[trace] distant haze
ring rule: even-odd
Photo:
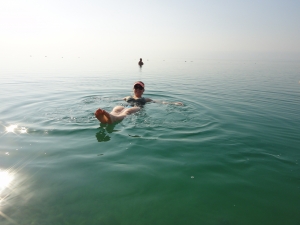
[[[111,60],[125,58],[137,60],[141,57],[148,58],[167,58],[211,59],[215,58],[230,59],[259,59],[300,60],[300,0],[266,0],[262,1],[216,0],[209,0],[205,1],[195,0],[177,1],[179,0],[143,1],[125,0],[121,1],[77,0],[54,0],[50,1],[40,0],[15,0],[1,2],[0,13],[0,45],[1,49],[0,58],[1,67],[17,66],[24,58],[33,57],[41,59],[46,57],[76,59],[80,57],[92,60],[99,60],[104,59]]]

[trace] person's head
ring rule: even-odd
[[[144,83],[142,81],[138,81],[134,83],[133,90],[135,95],[139,97],[142,95],[145,89],[144,90],[145,86]]]
[[[142,61],[142,58],[140,58],[140,61]]]

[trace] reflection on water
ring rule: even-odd
[[[17,125],[11,125],[7,127],[6,128],[6,132],[8,133],[12,132],[13,134],[14,132],[17,127]]]
[[[10,192],[12,181],[14,180],[14,176],[13,173],[9,172],[10,171],[2,170],[0,168],[0,218],[2,217],[11,222],[14,222],[3,212],[2,211],[2,206],[6,205],[7,203],[7,201],[10,195]],[[9,192],[8,193],[4,191],[8,188]]]
[[[111,132],[116,132],[119,130],[114,130],[116,123],[114,124],[106,124],[100,123],[100,125],[99,132],[96,133],[96,137],[99,143],[100,142],[105,142],[110,141],[111,137],[107,134],[113,133]]]
[[[112,138],[107,134],[105,129],[100,129],[100,131],[96,133],[96,137],[99,143],[100,142],[106,142],[110,140]]]
[[[27,133],[27,129],[24,127],[18,127],[18,125],[10,125],[6,127],[5,125],[5,133],[13,133],[17,134],[15,133],[20,133],[22,134]]]
[[[0,153],[5,154],[4,161],[0,161],[0,166],[3,168],[0,168],[0,222],[2,225],[2,219],[6,220],[10,224],[17,224],[6,211],[9,206],[13,206],[14,204],[13,200],[16,198],[17,194],[20,190],[16,189],[17,183],[21,182],[17,177],[17,171],[24,167],[28,163],[27,159],[23,159],[18,162],[14,162],[12,166],[8,167],[6,166],[7,162],[11,162],[14,158],[16,154],[12,149],[15,143],[10,141],[8,145],[2,144],[5,142],[1,142],[0,149]],[[27,128],[18,126],[17,124],[6,125],[0,124],[3,129],[2,135],[0,137],[2,137],[6,140],[16,140],[21,137],[21,134],[27,134]],[[15,150],[19,152],[17,147]]]
[[[0,170],[0,195],[7,187],[8,189],[10,185],[14,178],[13,174],[7,171]],[[2,195],[0,201],[1,202],[3,200]]]

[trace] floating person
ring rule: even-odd
[[[145,63],[142,62],[142,58],[140,58],[140,61],[138,63],[139,66],[141,66]]]
[[[95,117],[102,123],[107,123],[109,124],[117,122],[122,120],[127,116],[134,113],[139,111],[143,105],[144,105],[148,102],[155,102],[165,104],[172,104],[181,106],[184,104],[180,102],[169,103],[171,102],[163,102],[155,101],[149,98],[146,98],[142,97],[143,94],[145,90],[145,85],[142,81],[138,81],[134,83],[133,90],[133,96],[128,96],[122,99],[125,100],[128,104],[129,105],[125,107],[123,106],[118,106],[114,107],[112,111],[109,113],[104,110],[99,108],[95,112]]]

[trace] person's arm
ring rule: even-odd
[[[149,98],[145,98],[146,102],[156,102],[154,101],[153,100]]]
[[[172,104],[176,105],[183,106],[183,103],[179,102],[172,102],[158,101],[147,98],[146,97],[146,102],[151,102],[165,104]]]
[[[124,97],[123,100],[126,101],[127,101],[128,98],[130,98],[130,96],[126,96],[128,97]]]

